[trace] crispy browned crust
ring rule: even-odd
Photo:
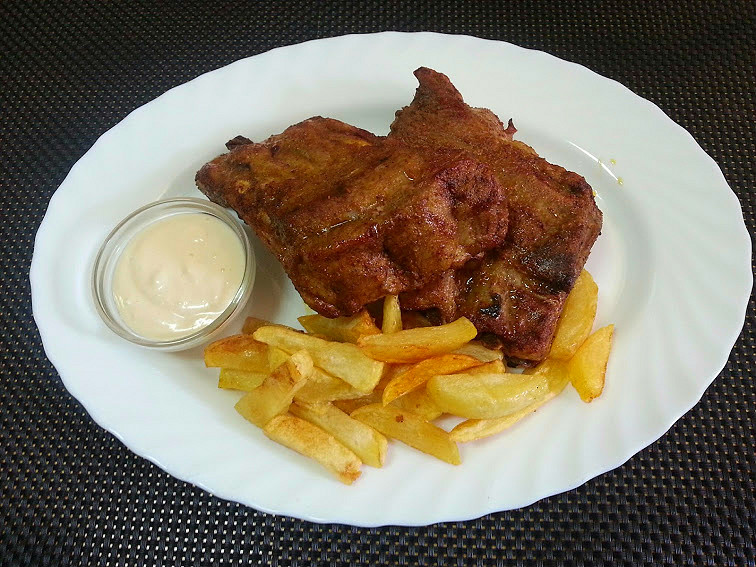
[[[414,149],[395,139],[380,138],[339,121],[317,117],[295,125],[258,145],[238,136],[228,144],[231,151],[206,164],[195,177],[199,188],[213,201],[234,209],[279,259],[305,302],[318,312],[328,316],[349,315],[381,297],[426,285],[446,271],[455,269],[501,243],[506,235],[508,214],[505,194],[490,169],[460,149]]]
[[[456,271],[444,274],[420,290],[404,293],[401,298],[403,306],[412,309],[438,309],[446,321],[465,316],[472,320],[480,332],[496,334],[507,357],[536,363],[548,354],[557,322],[567,295],[584,265],[591,248],[601,229],[602,216],[594,201],[592,190],[582,176],[547,162],[525,144],[512,140],[515,130],[510,120],[507,129],[489,110],[472,108],[465,104],[460,94],[445,75],[426,68],[419,68],[415,73],[420,85],[411,104],[398,112],[389,134],[416,148],[461,148],[489,166],[507,192],[509,203],[509,232],[503,245]]]
[[[601,229],[601,212],[596,207],[591,188],[581,176],[541,159],[531,147],[512,139],[516,131],[511,119],[506,127],[490,110],[469,107],[445,75],[423,67],[415,72],[420,84],[412,103],[398,112],[387,139],[337,121],[316,117],[293,126],[259,144],[240,136],[226,143],[230,151],[204,166],[197,175],[198,186],[212,200],[235,209],[279,259],[308,306],[327,316],[349,315],[385,295],[401,293],[402,307],[431,312],[437,321],[449,321],[464,315],[473,321],[483,337],[493,338],[509,359],[531,365],[547,356],[562,307]]]

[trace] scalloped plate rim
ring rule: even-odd
[[[699,151],[699,158],[708,160],[716,169],[727,193],[720,192],[720,198],[730,197],[729,206],[737,205],[743,227],[744,244],[749,260],[751,242],[744,224],[739,200],[729,188],[718,166],[698,145],[690,134],[674,122],[654,104],[636,95],[617,82],[603,77],[576,63],[567,62],[545,53],[495,41],[463,36],[450,36],[425,32],[409,34],[397,32],[384,32],[379,34],[354,35],[314,40],[290,46],[280,47],[259,55],[237,61],[171,89],[150,102],[134,110],[115,126],[99,137],[90,150],[76,163],[51,199],[35,240],[35,253],[32,261],[31,274],[33,314],[38,325],[46,355],[57,368],[61,357],[55,352],[54,339],[45,327],[47,312],[41,306],[40,295],[41,291],[40,274],[44,267],[39,264],[38,247],[44,242],[51,227],[51,211],[74,189],[68,182],[78,169],[85,166],[87,155],[97,152],[99,147],[108,144],[112,137],[116,137],[123,124],[140,119],[140,115],[147,112],[149,106],[161,99],[165,100],[202,80],[211,80],[211,75],[245,64],[247,60],[264,57],[275,57],[314,45],[320,47],[325,42],[364,41],[370,38],[401,42],[411,38],[430,43],[437,41],[483,42],[494,48],[504,45],[515,50],[546,57],[552,63],[570,66],[574,72],[592,74],[595,79],[608,82],[624,90],[650,109],[659,114],[659,118],[675,125]],[[682,405],[688,406],[678,415],[676,410],[668,415],[666,427],[628,449],[623,460],[609,464],[598,464],[585,471],[581,479],[557,490],[548,491],[535,498],[526,498],[527,502],[511,507],[503,507],[494,503],[473,513],[451,514],[440,514],[435,518],[416,520],[361,521],[354,518],[341,519],[310,514],[299,514],[278,507],[249,503],[257,509],[274,514],[282,513],[318,522],[348,523],[363,526],[374,526],[390,524],[407,525],[423,525],[445,521],[467,520],[497,511],[525,506],[543,498],[570,490],[599,475],[620,466],[635,454],[655,441],[700,400],[706,389],[717,376],[716,374],[696,382],[697,387]],[[74,396],[80,400],[94,420],[101,426],[110,431],[130,449],[174,475],[225,499],[239,501],[228,491],[193,480],[170,465],[162,462],[160,456],[146,453],[140,443],[123,436],[109,418],[84,401],[87,397],[86,389],[81,389],[65,368],[60,374],[65,385]],[[752,275],[749,269],[750,284],[742,289],[742,317],[731,324],[732,336],[721,342],[731,345],[720,349],[721,355],[714,365],[723,368],[727,361],[730,351],[742,328],[752,284]]]

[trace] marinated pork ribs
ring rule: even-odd
[[[412,104],[397,112],[389,138],[396,138],[421,151],[431,151],[438,148],[455,148],[464,150],[491,168],[501,185],[506,188],[509,208],[509,229],[504,243],[486,254],[484,258],[472,260],[460,269],[442,274],[436,281],[421,289],[403,294],[400,299],[403,307],[418,310],[437,309],[443,322],[463,316],[469,318],[480,332],[494,334],[508,357],[526,363],[542,360],[548,354],[557,322],[567,295],[583,267],[602,226],[602,215],[595,203],[592,190],[582,176],[547,162],[528,146],[512,139],[515,129],[510,120],[507,129],[490,110],[470,108],[446,76],[424,67],[414,72],[420,83]]]
[[[562,307],[601,228],[601,213],[595,205],[591,188],[581,176],[544,161],[531,147],[512,139],[516,130],[510,121],[506,128],[490,110],[470,108],[446,76],[422,67],[415,72],[420,84],[412,104],[398,111],[388,136],[383,138],[336,120],[317,117],[301,122],[259,144],[239,136],[226,144],[230,151],[207,164],[196,175],[197,186],[214,202],[233,208],[275,254],[307,304],[321,314],[332,317],[348,315],[389,294],[401,294],[402,308],[428,312],[444,323],[466,315],[485,337],[493,337],[510,360],[529,365],[543,359],[548,353]]]
[[[350,315],[384,296],[429,285],[433,280],[500,244],[506,235],[508,212],[505,194],[489,168],[459,149],[415,149],[396,139],[387,139],[335,120],[315,117],[288,128],[283,133],[256,144],[239,136],[227,144],[230,152],[205,165],[196,176],[198,186],[211,200],[234,209],[277,257],[306,303],[316,311],[330,317]]]

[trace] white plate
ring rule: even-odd
[[[317,521],[371,526],[385,524],[417,525],[474,518],[495,511],[516,508],[569,489],[619,465],[660,436],[695,403],[723,367],[742,326],[752,283],[749,239],[738,202],[718,168],[689,135],[658,108],[617,83],[570,62],[504,43],[459,36],[386,33],[321,40],[279,49],[235,63],[192,80],[140,108],[100,138],[76,164],[53,197],[37,236],[31,274],[34,315],[47,353],[70,392],[80,400],[95,420],[136,452],[176,476],[221,497],[271,512]],[[93,257],[107,232],[133,209],[164,196],[197,195],[192,176],[203,163],[224,151],[224,141],[240,133],[258,140],[312,115],[331,116],[378,133],[386,133],[395,111],[411,101],[416,83],[411,71],[422,65],[447,73],[471,105],[489,107],[503,119],[513,117],[521,138],[549,160],[583,174],[596,191],[605,224],[588,264],[600,287],[598,326],[615,322],[616,339],[603,396],[588,406],[571,390],[501,436],[460,447],[464,464],[456,468],[394,443],[383,470],[369,469],[352,487],[343,486],[314,464],[271,442],[233,410],[238,394],[216,389],[217,371],[204,369],[200,349],[175,355],[142,350],[118,338],[98,319],[88,290]],[[305,307],[276,262],[258,245],[259,269],[249,312],[291,325]]]

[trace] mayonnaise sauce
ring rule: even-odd
[[[199,213],[181,213],[152,223],[130,240],[117,262],[113,277],[113,294],[123,321],[136,333],[150,340],[171,340],[187,336],[209,324],[228,307],[238,290],[243,278],[245,267],[245,256],[242,244],[232,229],[211,215]]]

